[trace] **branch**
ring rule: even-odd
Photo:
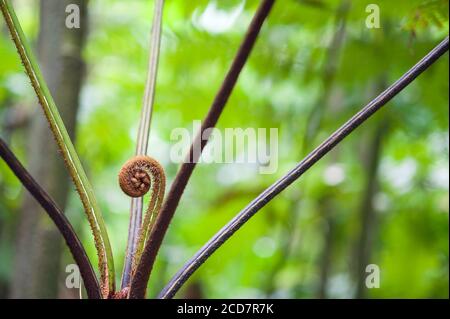
[[[159,59],[162,25],[162,21],[164,0],[156,0],[155,3],[150,45],[150,50],[147,80],[145,90],[143,105],[138,133],[136,155],[146,155],[148,147],[148,143],[150,130],[150,125],[153,108]],[[128,238],[121,284],[122,289],[130,285],[133,258],[136,250],[138,235],[141,227],[142,219],[143,197],[132,198],[130,208],[130,219],[128,233]]]
[[[101,299],[101,292],[93,269],[85,251],[82,245],[70,223],[66,217],[50,196],[40,186],[27,171],[9,148],[7,144],[0,137],[0,156],[14,173],[24,186],[37,201],[53,221],[64,238],[67,245],[74,259],[78,266],[89,298],[94,299]]]
[[[145,297],[146,288],[155,259],[184,190],[207,141],[202,139],[202,135],[205,130],[215,126],[226,104],[237,81],[240,73],[248,59],[259,33],[266,18],[270,12],[275,0],[263,0],[249,27],[245,37],[219,90],[208,113],[203,122],[200,131],[195,138],[189,152],[174,181],[160,213],[151,232],[135,276],[132,280],[130,292],[130,298],[141,298]],[[200,144],[200,152],[196,149]]]
[[[83,169],[80,161],[50,92],[24,34],[10,2],[6,0],[0,0],[0,7],[12,38],[24,66],[51,130],[70,175],[75,185],[91,227],[94,237],[95,245],[98,253],[99,265],[101,276],[102,292],[105,298],[115,290],[114,267],[112,253],[106,229],[101,212],[86,174]]]
[[[221,246],[254,215],[271,200],[300,177],[304,173],[364,122],[372,115],[399,93],[449,49],[449,39],[447,37],[398,80],[374,99],[343,125],[307,156],[295,167],[283,177],[273,184],[263,192],[238,214],[204,245],[182,268],[171,280],[165,288],[159,293],[159,298],[171,298],[201,265]]]

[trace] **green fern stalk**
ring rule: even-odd
[[[114,266],[111,248],[106,229],[100,209],[94,195],[93,191],[58,111],[55,103],[51,95],[33,54],[29,46],[13,8],[9,1],[5,0],[0,0],[0,7],[13,40],[32,85],[34,89],[59,149],[64,159],[66,166],[75,185],[81,200],[92,230],[97,251],[101,276],[102,290],[103,297],[108,297],[115,289]]]

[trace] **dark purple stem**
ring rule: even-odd
[[[78,266],[89,298],[92,299],[101,299],[101,294],[98,282],[92,266],[82,245],[74,230],[64,214],[49,195],[34,179],[16,157],[5,142],[0,137],[0,156],[15,174],[22,184],[37,201],[53,221],[64,238],[67,245],[75,261]]]
[[[337,130],[321,144],[301,161],[297,166],[263,192],[238,214],[214,236],[193,256],[171,280],[165,288],[160,293],[159,298],[171,298],[201,265],[220,247],[255,214],[271,200],[300,177],[304,173],[337,145],[372,115],[399,93],[431,65],[449,49],[449,39],[447,37],[421,60],[392,85],[379,95]]]

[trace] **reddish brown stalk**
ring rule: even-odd
[[[144,249],[141,259],[137,267],[136,275],[132,279],[130,290],[130,298],[144,298],[147,285],[153,265],[162,242],[190,177],[195,167],[197,161],[200,155],[195,149],[199,144],[202,151],[208,141],[202,139],[203,132],[207,129],[215,126],[227,102],[238,79],[240,73],[247,61],[265,20],[270,12],[275,0],[264,0],[259,7],[249,27],[245,37],[219,90],[211,106],[209,111],[202,124],[201,130],[195,138],[188,154],[187,159],[182,165],[170,189],[169,193],[157,218]]]
[[[135,156],[126,162],[121,169],[119,173],[119,184],[124,193],[133,198],[143,197],[147,192],[151,191],[151,198],[141,227],[140,227],[135,250],[132,261],[130,274],[132,278],[136,271],[137,266],[141,258],[144,247],[161,207],[164,196],[166,183],[164,170],[160,164],[154,159],[148,156],[139,155],[141,156]],[[122,289],[129,291],[128,286]]]

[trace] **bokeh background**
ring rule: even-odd
[[[177,296],[184,298],[397,298],[448,297],[449,200],[448,53],[404,91],[277,198],[273,200],[205,263]],[[160,252],[149,286],[149,297],[153,297],[188,258],[245,205],[282,175],[360,108],[401,75],[448,34],[448,0],[354,1],[340,0],[278,0],[218,124],[218,128],[279,128],[279,164],[276,174],[260,175],[255,164],[200,164],[194,172]],[[134,151],[146,74],[153,1],[121,0],[14,0],[14,6],[27,36],[34,46],[42,68],[100,202],[112,242],[118,278],[122,269],[127,237],[130,199],[118,188],[117,172]],[[170,1],[165,4],[160,66],[148,153],[164,164],[170,185],[179,165],[170,161],[171,131],[181,126],[191,130],[193,120],[201,120],[210,106],[259,2],[252,0]],[[4,163],[0,161],[0,298],[78,298],[78,290],[65,288],[65,266],[74,262],[52,223],[23,188]],[[95,265],[96,256],[91,233],[78,198],[54,146],[54,142],[3,22],[0,18],[0,134],[41,184],[54,196],[76,229]],[[80,30],[68,30],[64,26],[66,4],[79,3],[83,13]],[[380,289],[365,289],[366,264],[377,264],[381,272]],[[369,2],[380,6],[381,29],[368,29],[365,24]]]

